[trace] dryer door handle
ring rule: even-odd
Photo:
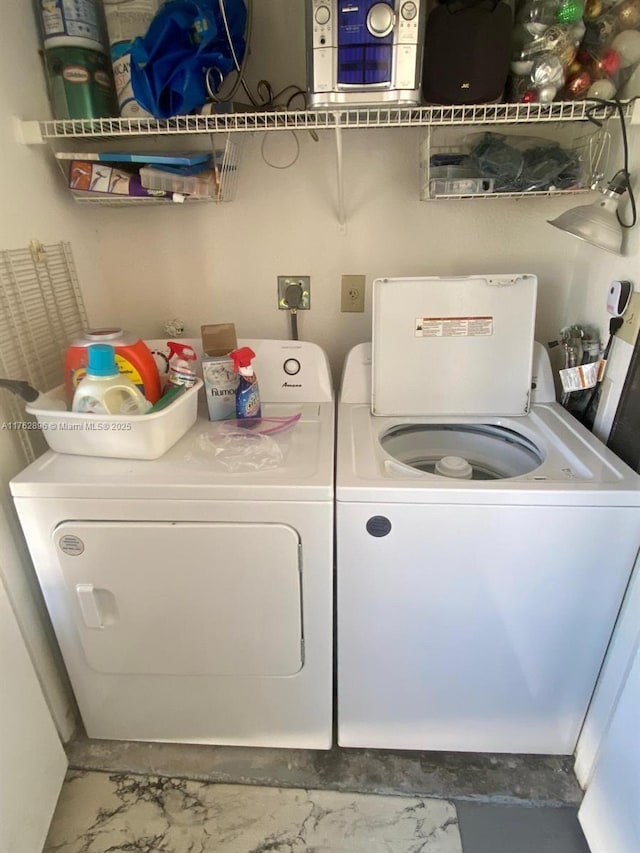
[[[106,626],[100,611],[96,594],[96,589],[93,584],[86,584],[76,584],[76,592],[81,612],[86,627],[94,629],[102,629]]]

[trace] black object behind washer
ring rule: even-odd
[[[508,75],[512,48],[513,11],[511,5],[503,0],[445,0],[432,9],[426,22],[422,79],[422,95],[424,103],[462,105],[498,101],[502,96]]]
[[[640,472],[640,336],[636,341],[628,370],[607,444],[615,453],[621,459],[638,473]]]

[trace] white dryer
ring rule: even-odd
[[[640,544],[640,478],[556,403],[548,355],[533,339],[537,279],[529,274],[456,278],[382,279],[373,282],[373,343],[357,345],[347,357],[339,402],[336,482],[337,576],[338,744],[351,747],[557,754],[572,754]]]
[[[209,423],[204,402],[194,427],[162,457],[149,462],[46,453],[11,482],[12,493],[86,730],[94,738],[329,749],[332,739],[332,628],[334,405],[328,362],[322,349],[309,342],[246,340],[256,353],[255,366],[262,394],[264,416],[301,416],[293,427],[274,436],[220,439],[223,422]]]

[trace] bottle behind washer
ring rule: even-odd
[[[117,415],[124,414],[145,414],[151,405],[134,383],[119,372],[116,362],[114,348],[107,344],[95,344],[88,347],[88,361],[85,375],[74,393],[72,407],[73,412]]]

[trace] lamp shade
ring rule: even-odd
[[[548,220],[549,224],[595,246],[616,254],[622,254],[622,229],[617,217],[619,199],[627,187],[614,179],[605,190],[601,199],[588,205],[579,206],[566,211],[554,220]]]

